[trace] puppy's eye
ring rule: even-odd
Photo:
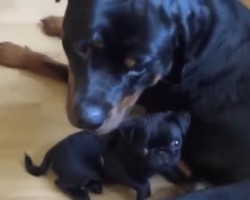
[[[180,143],[181,144],[179,140],[175,140],[171,142],[171,148],[175,149],[180,147]]]

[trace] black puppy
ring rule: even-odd
[[[170,180],[176,183],[185,180],[185,177],[176,166],[179,160],[183,134],[187,131],[191,116],[187,113],[175,113],[169,112],[167,113],[161,113],[126,121],[115,130],[105,135],[99,136],[87,131],[74,134],[61,141],[50,150],[47,153],[42,163],[39,167],[33,165],[31,158],[27,154],[25,157],[25,166],[27,171],[34,176],[44,175],[50,166],[59,177],[55,182],[57,186],[75,200],[82,199],[80,200],[89,199],[87,190],[97,193],[102,193],[102,183],[120,183],[134,188],[137,192],[137,200],[146,199],[150,194],[150,188],[148,178],[152,176],[156,173],[160,173]]]
[[[148,197],[150,193],[150,188],[148,179],[156,173],[160,174],[170,181],[177,184],[185,183],[189,181],[185,175],[177,166],[177,164],[180,159],[181,149],[183,136],[187,131],[190,121],[190,115],[187,113],[178,113],[168,112],[167,114],[163,113],[154,114],[144,118],[138,118],[137,125],[135,126],[135,121],[129,121],[120,126],[120,134],[116,141],[116,146],[112,145],[107,146],[103,154],[104,156],[104,171],[106,176],[105,181],[110,182],[119,182],[126,185],[132,186],[137,191],[138,199],[144,199]]]

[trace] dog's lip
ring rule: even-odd
[[[100,126],[92,128],[86,126],[79,122],[75,121],[70,123],[72,124],[72,125],[77,128],[80,129],[88,131],[95,131],[99,129],[100,127]]]
[[[98,129],[99,127],[94,128],[90,128],[86,126],[78,120],[75,118],[71,116],[69,117],[68,118],[70,123],[73,127],[83,130],[90,131],[94,131]]]
[[[110,117],[107,117],[104,122],[104,123],[97,127],[89,127],[87,126],[79,120],[77,120],[74,116],[73,114],[72,116],[70,112],[67,116],[68,116],[68,119],[71,125],[74,126],[74,127],[82,130],[91,131],[98,134],[103,134],[108,132],[106,130],[102,130],[103,125],[110,120]],[[116,128],[117,127],[112,127],[112,130]],[[111,131],[110,129],[109,131]]]
[[[91,127],[91,128],[85,125],[82,121],[77,119],[77,117],[73,114],[72,110],[68,109],[67,110],[67,116],[68,120],[73,127],[84,130],[93,131],[94,131],[101,127],[102,125],[95,127]]]
[[[129,106],[122,112],[118,112],[117,110],[117,106],[113,106],[109,113],[106,117],[104,121],[104,123],[97,127],[89,127],[84,124],[81,120],[78,120],[74,113],[72,109],[68,109],[70,108],[70,103],[71,102],[67,101],[67,116],[69,121],[71,125],[79,129],[85,130],[92,131],[98,134],[104,134],[109,132],[117,128],[122,121],[126,118],[127,118],[128,114],[133,106],[134,105]],[[113,114],[111,113],[114,112]]]

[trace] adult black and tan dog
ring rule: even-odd
[[[116,129],[104,135],[99,136],[91,132],[86,131],[73,134],[64,139],[51,148],[46,154],[40,166],[35,166],[30,158],[26,153],[25,160],[25,166],[27,171],[31,174],[37,176],[45,175],[50,166],[58,176],[55,182],[59,189],[66,193],[74,200],[89,200],[88,190],[98,194],[102,192],[102,183],[116,183],[125,185],[134,188],[137,193],[137,200],[143,200],[148,198],[151,194],[150,185],[148,179],[157,173],[162,175],[167,179],[175,183],[187,183],[188,177],[178,168],[178,164],[180,157],[183,138],[187,131],[190,123],[190,114],[185,112],[174,113],[172,112],[154,114],[125,121]]]
[[[250,14],[248,9],[237,0],[88,0],[69,0],[63,23],[63,32],[59,31],[61,27],[60,19],[56,20],[55,33],[62,35],[63,45],[68,58],[70,67],[69,75],[68,114],[71,124],[82,128],[104,130],[116,127],[140,96],[138,103],[142,103],[150,111],[159,111],[170,109],[188,109],[192,114],[192,119],[191,129],[184,144],[183,158],[198,177],[201,176],[215,184],[223,184],[241,181],[250,178],[250,160],[248,154],[250,150],[250,94],[248,90],[250,83],[250,58],[249,54],[250,44]],[[2,43],[0,50],[0,63],[17,68],[24,68],[48,75],[64,81],[67,77],[67,71],[62,64],[56,62],[45,56],[9,43]],[[50,28],[50,18],[43,22]]]

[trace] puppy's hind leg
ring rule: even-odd
[[[71,197],[72,200],[90,200],[90,198],[88,192],[86,190],[79,187],[77,187],[59,178],[60,179],[56,179],[55,182],[56,185],[59,189],[70,197]]]

